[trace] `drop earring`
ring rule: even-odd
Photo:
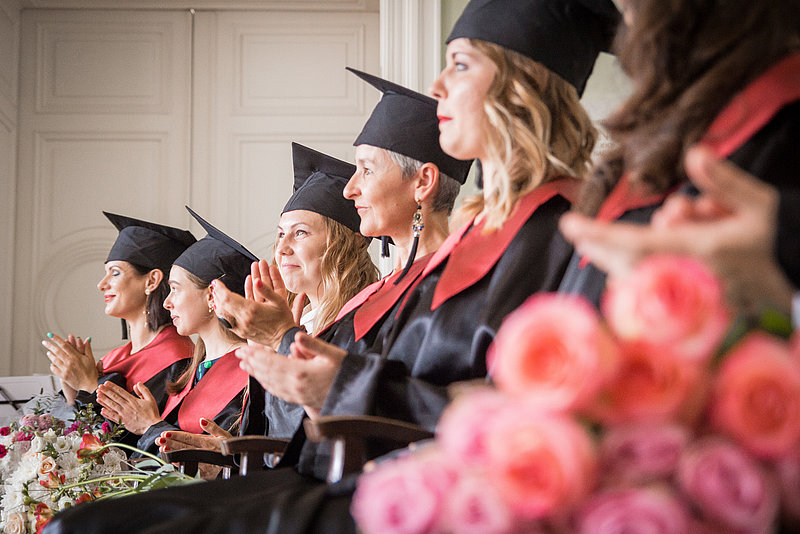
[[[409,257],[401,274],[394,283],[396,286],[404,277],[407,274],[415,260],[416,253],[418,248],[420,234],[424,227],[422,209],[420,201],[415,199],[417,203],[417,207],[412,219],[413,242]]]

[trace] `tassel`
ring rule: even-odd
[[[475,177],[476,185],[479,189],[483,189],[484,186],[483,181],[483,174],[482,165],[480,160],[476,159],[475,173]]]
[[[122,337],[123,341],[128,339],[128,330],[127,323],[125,319],[121,319]]]
[[[389,244],[389,240],[388,236],[381,236],[381,257],[386,258],[390,257]]]
[[[421,205],[418,203],[416,212],[413,217],[412,227],[414,234],[412,246],[407,262],[401,274],[394,283],[395,286],[403,279],[410,269],[413,264],[414,263],[418,247],[419,239],[421,232],[424,227],[422,216]]]

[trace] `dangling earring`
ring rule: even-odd
[[[412,219],[413,241],[410,254],[402,273],[394,283],[396,285],[400,282],[410,269],[415,260],[416,253],[418,248],[419,239],[421,232],[424,227],[423,217],[421,204],[419,200],[416,200],[417,204],[417,207]]]
[[[143,312],[143,315],[148,316],[150,315],[149,308],[149,303],[150,299],[149,297],[151,292],[149,288],[146,288],[145,291],[146,299],[146,303],[145,308]]]

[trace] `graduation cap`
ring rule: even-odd
[[[251,263],[259,259],[239,243],[212,225],[187,206],[186,208],[206,231],[208,235],[196,242],[175,260],[174,265],[180,266],[207,283],[224,276],[223,281],[227,288],[243,296],[245,279],[250,272]]]
[[[297,210],[306,210],[314,212],[339,222],[354,232],[359,232],[360,220],[354,202],[343,197],[343,189],[356,170],[355,166],[299,144],[292,142],[292,154],[294,170],[294,192],[284,207],[282,213]]]
[[[109,253],[106,261],[125,261],[149,269],[160,269],[167,276],[172,263],[191,245],[197,241],[189,231],[103,211],[103,213],[115,227],[119,230],[119,234]]]
[[[609,50],[621,15],[611,0],[471,0],[455,24],[446,42],[459,38],[476,39],[496,44],[524,55],[542,64],[572,85],[582,94],[599,52]]]
[[[436,164],[439,171],[464,184],[472,161],[458,160],[444,153],[439,144],[439,123],[436,112],[437,102],[432,98],[375,76],[347,67],[347,69],[381,91],[383,95],[355,141],[354,146],[365,144],[392,151],[407,156],[424,163],[428,162]]]

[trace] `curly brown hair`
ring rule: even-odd
[[[714,119],[735,94],[777,60],[799,46],[800,2],[796,0],[625,0],[625,9],[630,25],[621,29],[615,44],[621,64],[633,81],[633,93],[604,123],[610,134],[620,145],[620,150],[595,169],[592,187],[600,197],[608,193],[624,170],[630,172],[631,179],[644,184],[654,192],[663,192],[684,181],[683,159],[688,147],[700,140]],[[586,200],[584,211],[593,212],[601,199]]]
[[[484,108],[490,128],[487,147],[488,157],[497,162],[495,168],[499,175],[492,181],[494,190],[488,192],[488,198],[478,195],[465,199],[457,217],[462,220],[483,210],[485,214],[485,230],[490,231],[498,228],[508,219],[518,199],[542,184],[563,175],[585,177],[597,134],[590,118],[580,103],[577,89],[542,65],[521,54],[492,43],[471,39],[471,44],[497,65],[497,73],[489,89]]]

